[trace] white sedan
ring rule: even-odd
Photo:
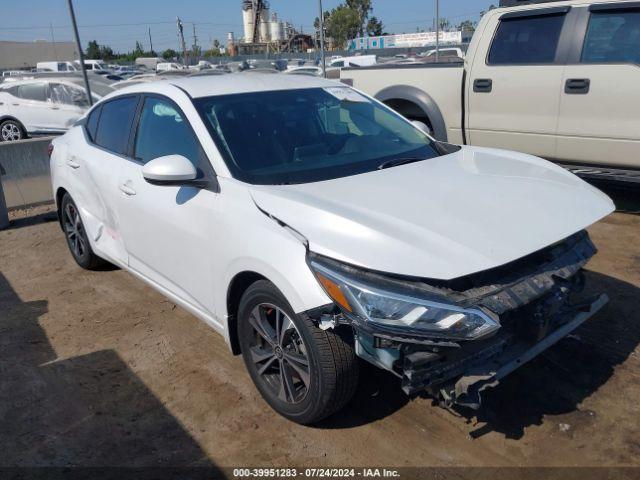
[[[583,280],[581,269],[596,251],[584,229],[613,211],[613,203],[604,194],[558,166],[526,154],[440,143],[382,104],[344,85],[316,77],[251,74],[187,78],[131,86],[101,100],[80,123],[52,142],[51,174],[60,221],[73,257],[81,267],[91,269],[107,261],[127,270],[222,333],[234,354],[242,354],[250,375],[263,397],[277,412],[298,423],[314,423],[341,409],[349,400],[357,387],[359,357],[397,376],[406,394],[426,390],[442,403],[479,406],[480,392],[576,328],[607,302],[604,294],[586,303],[573,304],[573,296]]]

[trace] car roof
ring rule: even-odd
[[[181,77],[165,80],[161,82],[155,82],[133,85],[117,91],[119,94],[126,93],[143,92],[151,87],[161,83],[166,86],[172,85],[181,89],[194,98],[244,93],[312,88],[323,88],[335,86],[338,82],[317,77],[310,77],[287,75],[276,73],[261,73],[248,71],[229,75]]]

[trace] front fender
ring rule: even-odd
[[[447,142],[447,130],[444,118],[437,104],[429,94],[415,87],[404,85],[397,85],[385,88],[376,94],[375,98],[383,103],[389,100],[405,100],[413,103],[423,110],[429,119],[433,130],[434,137],[440,141]]]

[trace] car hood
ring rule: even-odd
[[[306,184],[274,186],[250,186],[252,197],[259,208],[306,237],[310,251],[373,270],[411,276],[448,280],[502,265],[550,245],[594,223],[615,210],[612,201],[600,191],[558,166],[530,155],[485,148],[465,147],[455,153],[419,162],[339,179]]]

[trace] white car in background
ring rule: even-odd
[[[171,62],[165,62],[163,63],[158,63],[156,67],[156,72],[178,71],[187,70],[189,69],[179,63]]]
[[[27,80],[17,80],[0,84],[0,141],[16,141],[31,136],[63,133],[80,118],[84,115],[89,106],[82,80],[73,78],[36,78]],[[94,103],[115,90],[107,85],[99,82],[92,82],[91,86]]]
[[[583,285],[582,267],[596,252],[584,229],[613,211],[610,198],[560,167],[530,155],[494,149],[455,146],[438,142],[383,104],[337,82],[307,76],[241,73],[233,75],[183,78],[131,86],[105,98],[51,147],[51,179],[61,225],[73,258],[82,268],[94,269],[106,260],[127,270],[222,333],[234,353],[242,354],[251,378],[266,401],[279,413],[298,423],[314,423],[345,406],[358,385],[358,357],[398,376],[407,394],[425,390],[444,403],[478,407],[480,392],[570,333],[606,303],[604,295],[574,304],[573,294]]]

